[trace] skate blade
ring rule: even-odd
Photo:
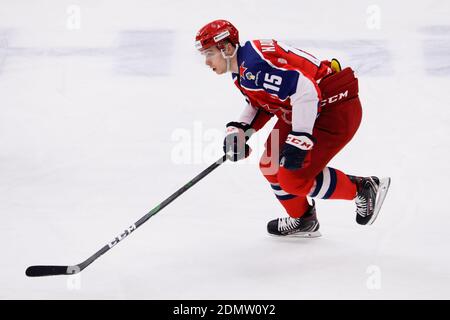
[[[320,237],[323,235],[319,232],[321,231],[315,231],[313,232],[301,232],[285,235],[279,235],[271,234],[269,233],[270,236],[280,238],[315,238]]]
[[[368,225],[369,225],[373,224],[377,217],[384,201],[390,186],[391,179],[389,176],[388,178],[384,178],[380,180],[380,184],[378,190],[375,202],[375,205],[374,212],[371,218],[368,223]]]

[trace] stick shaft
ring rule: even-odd
[[[177,198],[209,174],[224,162],[226,161],[226,156],[224,156],[212,164],[175,192],[150,211],[122,233],[122,234],[118,236],[108,244],[106,245],[95,254],[82,263],[83,267],[82,270],[122,240],[152,217]]]
[[[30,266],[25,273],[29,276],[43,276],[63,274],[74,274],[80,272],[121,241],[152,217],[197,183],[226,161],[226,156],[224,156],[212,164],[175,192],[128,228],[125,231],[103,247],[98,251],[83,262],[77,265],[71,266]]]

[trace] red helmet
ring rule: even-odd
[[[196,36],[196,41],[195,45],[198,50],[203,50],[216,45],[219,49],[223,49],[224,40],[227,40],[234,45],[239,44],[239,37],[238,30],[229,22],[225,20],[216,20],[207,24],[199,30]]]

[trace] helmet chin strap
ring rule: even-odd
[[[238,45],[236,45],[236,47],[232,55],[226,55],[224,49],[221,50],[221,53],[223,57],[226,61],[227,65],[227,69],[226,72],[232,71],[231,70],[231,60],[236,54],[238,49]]]

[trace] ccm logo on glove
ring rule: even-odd
[[[301,168],[307,153],[311,150],[314,145],[314,137],[308,133],[302,132],[298,132],[292,131],[288,136],[286,140],[280,155],[281,156],[280,165],[289,170],[295,170]]]
[[[297,136],[291,133],[292,134],[289,134],[285,142],[296,147],[303,150],[309,150],[313,148],[314,143],[311,138],[305,135],[301,135]]]

